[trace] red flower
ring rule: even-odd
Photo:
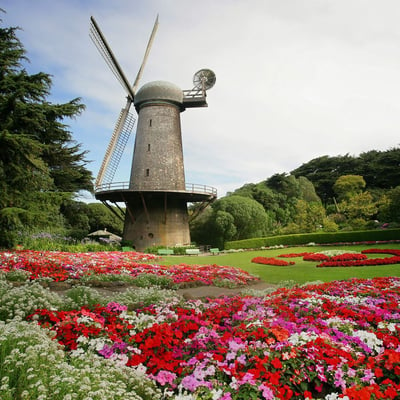
[[[291,261],[292,262],[288,262],[283,260],[279,260],[272,257],[262,257],[258,256],[260,257],[254,257],[251,261],[251,262],[256,263],[267,265],[281,266],[285,266],[294,265],[295,263]]]
[[[271,361],[271,365],[276,369],[280,369],[282,368],[282,364],[280,360],[278,360],[280,359],[276,357]]]

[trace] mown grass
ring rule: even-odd
[[[170,265],[183,263],[188,264],[213,264],[237,267],[249,272],[254,275],[259,276],[263,281],[276,284],[285,281],[292,280],[299,284],[307,282],[318,281],[328,282],[335,280],[341,280],[353,278],[370,278],[386,276],[400,276],[400,264],[381,266],[347,267],[321,268],[317,268],[315,262],[303,261],[301,257],[295,258],[285,258],[286,261],[294,261],[295,265],[286,267],[256,264],[251,262],[252,258],[257,256],[272,257],[276,257],[281,254],[290,253],[313,252],[332,250],[339,250],[360,251],[369,248],[394,249],[400,249],[400,244],[376,244],[371,245],[320,246],[292,247],[278,249],[246,251],[234,253],[224,253],[219,255],[199,256],[171,256],[163,257],[160,263],[166,265]],[[388,254],[378,254],[374,255],[368,255],[369,258],[374,257],[388,257]]]

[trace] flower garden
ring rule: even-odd
[[[282,288],[266,294],[185,300],[174,290],[154,287],[159,296],[157,301],[145,301],[146,294],[153,293],[150,288],[142,290],[142,298],[135,298],[133,293],[117,296],[113,299],[95,295],[94,289],[79,286],[80,282],[107,276],[136,279],[149,274],[170,280],[175,288],[193,284],[212,285],[223,278],[240,287],[258,279],[239,269],[215,265],[180,265],[162,266],[154,256],[131,252],[84,253],[76,254],[57,252],[11,251],[0,253],[0,395],[1,400],[22,399],[180,399],[232,400],[247,399],[400,399],[400,278],[388,277],[339,281]],[[282,262],[284,258],[309,257],[315,263],[363,263],[394,258],[400,263],[398,250],[371,249],[360,254],[289,253],[274,259]],[[72,282],[77,285],[65,297],[44,288],[49,281]],[[379,253],[389,253],[390,257],[381,258]],[[272,260],[256,260],[264,265]]]

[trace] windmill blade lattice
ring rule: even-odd
[[[104,184],[111,183],[113,179],[125,148],[135,124],[136,120],[133,114],[129,113],[129,104],[126,108],[122,109],[108,146],[96,180],[96,188]]]
[[[91,17],[90,31],[89,35],[99,52],[117,79],[128,94],[132,101],[134,97],[134,92],[131,87],[128,81],[105,38],[95,20],[94,17]]]

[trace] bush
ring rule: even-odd
[[[49,290],[44,288],[38,283],[35,282],[31,284],[26,284],[22,286],[14,288],[10,285],[2,283],[0,286],[0,320],[3,321],[10,320],[14,318],[23,319],[33,312],[37,309],[46,308],[50,309],[62,307],[63,305],[63,299],[55,293],[50,292]]]
[[[72,303],[71,304],[70,309],[75,309],[79,308],[83,306],[87,306],[92,307],[96,305],[101,305],[105,306],[107,303],[109,301],[96,290],[92,288],[84,286],[77,286],[70,289],[66,292],[66,297],[70,299]]]
[[[156,286],[148,288],[144,288],[128,289],[123,293],[119,294],[114,297],[115,301],[119,303],[127,306],[131,309],[148,306],[152,304],[157,304],[161,302],[174,302],[179,301],[183,298],[173,290],[163,289]]]
[[[118,365],[108,360],[89,353],[79,356],[68,357],[57,342],[50,337],[50,332],[32,323],[13,321],[8,324],[0,324],[0,369],[1,375],[0,398],[4,400],[23,399],[50,399],[57,400],[74,399],[78,400],[91,399],[140,400],[151,400],[161,398],[161,392],[149,378],[140,370]]]
[[[225,250],[234,249],[243,249],[267,247],[279,245],[304,245],[310,243],[324,244],[350,242],[371,242],[391,240],[396,240],[400,239],[400,229],[389,229],[385,230],[374,230],[338,232],[321,232],[305,234],[282,235],[269,237],[248,239],[237,241],[225,242]]]
[[[172,279],[172,278],[165,276],[161,276],[154,274],[149,273],[145,274],[142,274],[133,279],[132,283],[137,286],[140,287],[146,287],[157,286],[166,289],[171,289],[176,288],[176,283],[175,285]]]

